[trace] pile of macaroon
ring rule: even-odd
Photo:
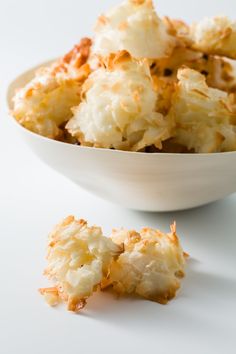
[[[234,59],[236,59],[236,23],[223,16],[204,20],[189,26],[182,21],[158,16],[151,0],[127,0],[98,18],[93,39],[85,38],[66,55],[50,65],[37,71],[34,78],[24,87],[17,91],[14,98],[13,115],[22,126],[36,133],[49,138],[83,146],[144,152],[203,153],[236,151],[236,76],[234,70]]]

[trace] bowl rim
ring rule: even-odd
[[[103,151],[109,151],[114,154],[119,154],[118,153],[126,155],[159,156],[178,157],[182,156],[187,157],[192,157],[195,159],[202,157],[225,156],[232,155],[236,155],[236,151],[221,152],[209,153],[168,153],[156,152],[152,153],[140,152],[129,151],[114,149],[103,148],[99,148],[84,146],[72,144],[65,142],[60,141],[46,137],[31,131],[23,126],[15,119],[11,113],[11,109],[10,105],[13,98],[12,91],[12,87],[16,81],[30,73],[38,69],[43,66],[47,66],[57,59],[52,59],[44,62],[40,64],[36,65],[21,73],[13,80],[9,83],[7,88],[5,97],[8,110],[8,114],[12,122],[20,129],[31,136],[40,140],[50,142],[53,144],[58,144],[63,145],[72,146],[76,148],[86,150]]]

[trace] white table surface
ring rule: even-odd
[[[8,83],[20,72],[43,61],[57,56],[69,49],[83,35],[89,35],[97,14],[116,1],[112,0],[97,1],[87,0],[48,1],[0,0],[0,9],[0,188],[0,354],[22,354],[129,353],[138,353],[225,354],[236,353],[236,195],[211,205],[190,211],[164,214],[150,214],[125,210],[96,198],[79,188],[38,161],[16,133],[6,112],[5,93]],[[55,223],[70,213],[102,226],[107,234],[113,227],[126,227],[138,229],[143,226],[151,226],[166,230],[172,221],[176,220],[184,249],[193,256],[188,265],[187,276],[177,298],[168,305],[164,306],[142,300],[125,299],[117,301],[112,295],[95,294],[81,315],[68,314],[64,308],[50,310],[36,290],[47,283],[41,273],[45,265],[44,260],[47,234]],[[198,19],[205,15],[224,13],[230,15],[236,13],[236,3],[231,0],[211,0],[187,1],[159,0],[159,13],[187,19]]]

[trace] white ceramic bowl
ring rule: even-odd
[[[166,211],[181,210],[200,206],[217,200],[236,192],[236,152],[212,154],[182,154],[138,153],[82,147],[54,141],[35,134],[27,130],[16,123],[15,125],[26,142],[39,158],[51,167],[87,190],[109,201],[131,209],[150,211]],[[9,86],[7,101],[10,109],[12,108],[12,97],[16,89],[23,86],[27,81],[31,79],[36,67],[20,76]]]

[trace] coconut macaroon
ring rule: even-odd
[[[35,77],[24,87],[17,91],[13,99],[14,104],[13,113],[14,117],[26,128],[36,133],[52,139],[56,139],[60,138],[61,132],[60,126],[71,118],[72,115],[71,108],[79,104],[80,100],[81,86],[90,73],[90,67],[86,63],[90,52],[91,40],[85,37],[78,45],[61,59],[49,66],[41,69],[37,71]]]
[[[74,217],[70,216],[57,226],[49,236],[48,253],[47,258],[48,262],[48,266],[45,272],[48,278],[53,280],[56,284],[51,288],[40,289],[46,300],[50,305],[54,306],[61,300],[67,302],[68,306],[68,310],[76,312],[80,310],[85,306],[87,298],[92,295],[101,282],[103,278],[107,276],[110,264],[114,256],[119,254],[122,250],[121,246],[117,245],[109,238],[103,236],[101,228],[97,227],[89,227],[86,221],[82,220],[76,220]]]
[[[95,30],[95,34],[93,52],[105,56],[123,50],[127,50],[133,57],[140,58],[146,58],[151,59],[169,56],[175,45],[175,38],[168,34],[165,23],[157,16],[153,4],[151,0],[127,0],[116,7],[107,12],[106,14],[99,17]]]
[[[167,58],[162,59],[154,61],[151,67],[151,72],[154,77],[161,78],[168,82],[177,82],[177,73],[179,69],[183,66],[187,66],[187,67],[198,71],[206,77],[206,81],[208,86],[229,92],[236,92],[236,83],[234,69],[230,61],[221,57],[211,55],[207,55],[201,52],[196,51],[189,48],[183,47],[176,47],[173,52],[172,55]]]
[[[111,236],[112,240],[119,245],[124,244],[124,252],[116,259],[112,263],[108,279],[104,282],[104,286],[112,284],[115,291],[119,294],[136,294],[150,300],[165,304],[175,297],[177,291],[180,287],[180,282],[184,275],[185,262],[186,255],[183,251],[176,233],[176,225],[171,225],[171,231],[168,235],[158,230],[146,228],[139,233],[135,231],[119,230],[115,230]]]
[[[135,151],[138,151],[150,145],[154,145],[161,148],[162,142],[170,137],[171,123],[159,113],[155,111],[156,103],[158,96],[154,89],[154,86],[147,61],[133,59],[128,52],[122,51],[115,55],[110,55],[103,67],[92,73],[83,86],[83,100],[79,106],[73,109],[74,114],[73,118],[69,121],[66,127],[72,136],[76,137],[81,144],[84,145],[105,148],[111,148]]]
[[[236,81],[234,75],[234,70],[231,63],[222,58],[204,54],[185,47],[179,47],[175,49],[170,57],[154,61],[151,67],[151,73],[155,88],[158,95],[156,110],[164,115],[168,114],[172,104],[172,96],[175,91],[178,80],[177,77],[178,70],[183,66],[196,70],[205,76],[208,86],[232,93],[236,91]]]
[[[183,68],[178,71],[178,78],[179,82],[175,93],[172,98],[172,106],[169,114],[175,122],[176,127],[174,134],[176,142],[185,146],[190,150],[192,149],[198,153],[208,153],[224,151],[231,151],[236,150],[236,114],[231,107],[229,97],[227,93],[207,86],[205,76],[194,70]]]
[[[191,25],[189,25],[184,22],[180,20],[172,19],[168,17],[164,17],[163,20],[165,24],[169,34],[173,36],[178,40],[178,44],[191,48],[204,53],[228,57],[229,58],[236,59],[236,21],[231,21],[228,17],[224,16],[217,16],[212,18],[206,18],[202,20]]]
[[[236,60],[236,21],[232,21],[228,18],[224,16],[219,16],[212,18],[207,18],[197,23],[192,25],[190,29],[190,36],[193,41],[193,48],[202,51],[206,53],[214,54],[228,57]]]

